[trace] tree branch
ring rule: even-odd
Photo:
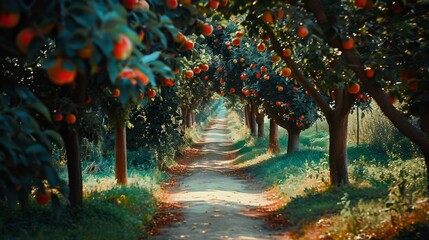
[[[302,86],[307,90],[309,94],[319,107],[324,114],[327,115],[332,111],[327,102],[322,96],[314,87],[312,83],[308,80],[300,70],[295,62],[289,57],[283,56],[283,51],[282,47],[275,34],[271,27],[267,23],[262,23],[262,26],[269,36],[274,50],[287,64],[291,68],[294,79]]]

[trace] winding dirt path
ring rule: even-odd
[[[202,135],[202,140],[196,144],[201,145],[202,157],[190,165],[188,175],[178,179],[179,185],[170,191],[169,201],[181,204],[184,208],[180,209],[183,215],[184,220],[161,230],[161,234],[150,239],[194,239],[199,240],[208,239],[284,239],[279,231],[267,229],[263,221],[250,213],[252,209],[274,203],[266,199],[268,196],[261,187],[255,185],[246,180],[231,175],[234,150],[227,150],[231,145],[228,136],[226,113],[226,109],[221,109],[217,114],[216,118],[212,121]]]

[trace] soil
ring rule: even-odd
[[[165,189],[164,217],[172,216],[172,223],[158,230],[151,239],[273,239],[285,239],[284,231],[278,228],[272,228],[263,219],[265,215],[255,209],[263,209],[267,206],[276,205],[275,199],[259,185],[235,172],[232,164],[236,150],[231,150],[231,142],[227,128],[226,109],[221,109],[202,134],[200,141],[195,144],[192,161],[185,161],[186,168],[179,167],[180,174],[173,178],[173,184],[168,184]]]

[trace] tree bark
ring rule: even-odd
[[[290,154],[299,151],[299,138],[301,131],[301,129],[297,128],[299,127],[291,126],[288,131],[288,139],[287,154]]]
[[[192,110],[188,108],[187,107],[186,114],[186,126],[187,128],[191,128],[192,126],[192,115],[191,117],[192,112],[191,112]]]
[[[188,112],[188,108],[183,107],[182,109],[182,113],[183,125],[185,128],[188,128],[187,117]]]
[[[116,120],[115,127],[115,177],[117,181],[118,184],[122,185],[126,185],[127,183],[127,159],[126,136],[126,128],[124,124],[118,120]]]
[[[258,126],[258,138],[260,138],[264,137],[265,133],[264,135],[264,122],[265,114],[263,113],[258,113],[256,117],[256,121]]]
[[[192,111],[192,124],[193,126],[196,125],[196,111],[194,108]]]
[[[82,167],[81,166],[81,154],[79,132],[79,126],[78,124],[71,126],[67,124],[62,124],[61,134],[64,139],[67,159],[67,166],[69,185],[69,201],[71,207],[78,207],[82,205],[83,201]],[[84,104],[85,100],[87,87],[88,83],[88,79],[84,75],[79,74],[76,78],[75,82],[77,87],[73,93],[72,100],[76,105],[81,106]],[[80,107],[76,114],[78,120],[82,115],[82,111]]]
[[[250,128],[249,119],[249,114],[248,105],[245,105],[244,108],[244,115],[245,125],[249,128]]]
[[[275,122],[271,117],[270,122],[269,141],[268,153],[278,153],[280,150],[279,146],[278,131],[278,126]]]
[[[69,201],[71,207],[81,206],[83,201],[83,189],[82,178],[81,159],[81,155],[79,139],[77,129],[73,129],[68,126],[64,126],[61,132],[65,145],[67,160],[68,181],[69,189]]]
[[[254,102],[256,101],[251,101],[250,105],[251,105],[252,112],[254,113],[256,119],[255,120],[257,124],[257,137],[259,138],[264,137],[264,113],[259,113],[258,109],[258,105]]]
[[[332,186],[340,186],[345,185],[349,183],[347,165],[347,138],[348,118],[348,114],[342,114],[331,118],[327,118],[328,123],[329,127],[329,160],[330,178],[330,182]]]
[[[255,114],[253,110],[250,106],[249,104],[249,119],[251,135],[254,136],[256,136],[257,132],[256,127],[256,118]]]

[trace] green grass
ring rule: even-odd
[[[281,195],[285,203],[284,207],[278,209],[277,214],[282,214],[295,230],[302,231],[298,238],[306,239],[305,228],[319,229],[317,222],[321,219],[328,218],[332,223],[320,234],[326,234],[335,239],[352,239],[363,234],[371,234],[379,239],[387,239],[400,236],[415,236],[419,234],[427,234],[429,228],[428,195],[425,190],[426,180],[425,166],[422,158],[411,157],[407,159],[402,156],[414,156],[406,152],[406,148],[389,149],[379,142],[348,146],[349,175],[352,184],[339,188],[330,188],[329,183],[328,152],[329,136],[327,132],[323,130],[311,128],[300,135],[300,151],[292,154],[286,154],[287,134],[284,130],[280,130],[279,141],[283,152],[272,155],[266,154],[268,139],[264,138],[255,140],[247,139],[245,145],[241,147],[237,153],[239,157],[234,163],[237,167],[250,174],[259,182],[276,191]],[[240,129],[236,126],[230,129]],[[409,238],[413,239],[426,239],[424,238]],[[244,144],[241,139],[240,145]]]
[[[1,239],[137,239],[147,237],[145,230],[156,212],[157,208],[154,193],[159,190],[159,182],[165,177],[161,174],[152,171],[144,172],[131,170],[128,186],[121,187],[116,185],[113,176],[108,172],[103,172],[96,174],[84,174],[84,199],[83,206],[78,208],[71,208],[63,205],[59,212],[52,208],[50,204],[43,206],[38,205],[35,201],[31,200],[29,206],[24,208],[18,207],[14,208],[0,207],[0,233]]]

